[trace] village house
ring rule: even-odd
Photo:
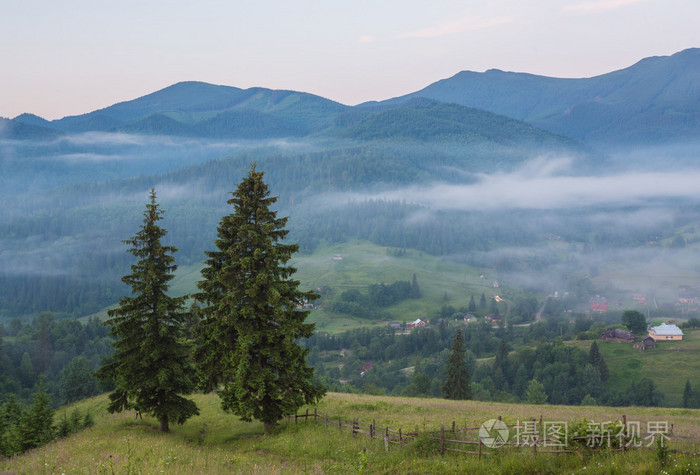
[[[616,328],[617,329],[607,330],[601,333],[600,339],[603,341],[617,343],[630,343],[634,342],[634,338],[633,334],[629,331]]]
[[[648,329],[649,336],[656,341],[679,341],[683,339],[683,333],[681,329],[675,325],[671,324],[665,324],[665,323],[659,326],[650,326]]]
[[[603,312],[607,312],[609,308],[608,302],[606,298],[598,295],[590,299],[590,307],[592,311],[601,313]]]
[[[411,328],[421,327],[425,327],[426,326],[426,322],[423,320],[419,318],[414,321],[406,324],[406,327]]]
[[[633,347],[638,350],[642,351],[655,348],[655,341],[652,337],[648,336],[646,337],[640,341],[635,343]]]

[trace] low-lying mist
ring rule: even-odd
[[[219,218],[231,211],[225,201],[253,160],[265,174],[273,196],[279,196],[280,215],[289,216],[290,239],[299,243],[303,252],[311,252],[324,243],[341,243],[350,239],[365,239],[382,246],[418,250],[489,271],[505,288],[517,288],[543,295],[568,292],[580,294],[583,302],[589,294],[601,293],[612,299],[624,301],[636,293],[656,296],[659,301],[673,302],[680,285],[698,287],[700,240],[700,171],[687,156],[674,169],[627,166],[613,156],[614,167],[583,176],[570,157],[543,156],[523,163],[511,171],[470,171],[468,160],[445,160],[431,165],[393,155],[386,162],[364,149],[349,149],[336,153],[317,151],[312,143],[261,142],[254,145],[237,142],[198,141],[194,144],[168,138],[86,134],[40,146],[23,166],[14,154],[2,154],[3,165],[11,164],[18,182],[3,191],[7,198],[0,225],[0,275],[3,279],[57,277],[118,283],[129,262],[122,241],[137,232],[150,187],[155,188],[164,211],[169,243],[181,248],[176,257],[180,265],[202,262],[205,250],[211,250]],[[135,173],[129,178],[107,180],[106,175],[134,172],[117,168],[126,162],[141,170],[155,168],[169,173]],[[102,149],[108,141],[120,148],[113,154]],[[402,182],[401,168],[385,173],[387,165],[409,169]],[[91,150],[70,148],[94,143],[100,144]],[[212,162],[206,160],[229,153],[233,156]],[[59,188],[50,188],[52,181],[68,181]],[[299,155],[299,147],[313,152]],[[77,177],[86,183],[69,184]]]

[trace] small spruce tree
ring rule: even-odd
[[[609,375],[609,371],[606,360],[602,353],[600,351],[597,342],[593,341],[590,348],[588,356],[588,360],[591,365],[599,371],[602,383],[608,379]]]
[[[471,399],[471,390],[469,378],[469,372],[465,360],[465,341],[459,328],[454,339],[452,349],[446,363],[446,379],[442,388],[443,395],[446,399],[461,400]]]
[[[689,380],[687,380],[684,389],[682,401],[682,407],[684,408],[688,408],[692,407],[692,399],[693,397],[691,385]]]
[[[414,272],[412,279],[410,290],[410,297],[414,299],[417,299],[421,297],[421,293],[419,285],[417,280],[417,276]]]
[[[51,404],[51,395],[47,394],[43,376],[40,378],[38,391],[33,396],[33,401],[30,407],[22,414],[22,418],[19,424],[19,428],[22,451],[42,446],[54,440],[56,433],[53,425],[54,411]]]
[[[526,402],[530,404],[545,404],[547,401],[547,394],[545,390],[544,385],[535,379],[529,380],[526,390]]]
[[[184,297],[172,297],[167,295],[169,281],[173,279],[176,266],[172,255],[177,249],[172,246],[164,246],[160,241],[168,232],[157,224],[163,213],[156,201],[156,190],[151,190],[150,201],[146,206],[143,223],[136,235],[124,242],[132,246],[128,251],[140,260],[131,266],[131,274],[123,277],[122,281],[131,287],[133,297],[125,297],[120,300],[119,307],[108,312],[110,317],[105,323],[111,326],[110,334],[117,340],[113,343],[115,351],[111,359],[98,370],[97,375],[102,379],[115,381],[116,389],[110,395],[109,412],[119,412],[132,407],[158,418],[161,432],[169,432],[169,422],[184,423],[188,418],[199,413],[196,403],[179,395],[189,393],[194,389],[193,370],[189,357],[189,347],[182,338],[184,317]]]

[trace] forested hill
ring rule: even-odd
[[[349,127],[343,135],[350,138],[364,140],[402,138],[426,141],[459,141],[469,143],[482,143],[487,142],[504,145],[530,146],[537,145],[574,149],[581,146],[573,140],[551,134],[521,121],[511,119],[505,116],[470,107],[418,98],[410,100],[397,106],[368,115],[365,119]]]
[[[419,97],[465,105],[490,111],[528,122],[549,131],[592,143],[607,146],[694,140],[700,132],[700,48],[690,48],[669,56],[646,58],[627,68],[590,78],[573,79],[548,77],[492,69],[482,73],[463,71],[450,78],[436,82],[419,91],[389,100],[383,104],[395,104]]]

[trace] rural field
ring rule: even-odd
[[[393,254],[396,249],[376,245],[366,241],[356,240],[342,244],[321,246],[309,254],[296,254],[289,264],[298,269],[294,277],[300,281],[302,289],[313,289],[328,287],[337,295],[348,289],[366,289],[369,284],[390,283],[397,281],[410,281],[415,272],[421,291],[421,298],[407,300],[391,306],[388,310],[392,317],[399,321],[409,321],[429,316],[443,305],[448,304],[456,308],[467,307],[472,294],[477,300],[481,294],[493,295],[495,275],[473,267],[453,262],[415,250],[407,250],[399,257]],[[385,322],[334,313],[322,308],[311,313],[308,321],[316,323],[316,331],[336,333],[359,327],[385,326]],[[171,288],[171,295],[189,294],[196,291],[197,282],[201,280],[201,265],[180,266]],[[103,320],[107,313],[103,311],[96,315]]]
[[[658,342],[656,348],[644,351],[634,350],[632,344],[620,344],[598,341],[598,345],[607,362],[611,375],[615,375],[607,383],[612,390],[622,390],[634,382],[644,377],[650,378],[665,395],[664,406],[681,407],[684,388],[688,379],[694,388],[700,378],[700,366],[698,357],[700,353],[700,330],[684,330],[684,340],[675,342]],[[591,341],[575,341],[569,343],[578,347],[587,352],[591,345]]]
[[[96,425],[46,446],[0,462],[0,473],[15,474],[62,473],[110,474],[151,473],[518,473],[700,473],[700,458],[670,453],[665,465],[660,464],[656,451],[639,449],[623,454],[604,450],[594,454],[581,450],[574,454],[532,454],[531,449],[499,448],[487,450],[480,461],[477,456],[448,452],[441,456],[437,442],[421,437],[405,445],[389,444],[388,450],[382,437],[371,439],[361,433],[354,437],[349,429],[338,430],[337,426],[293,420],[281,422],[272,435],[264,435],[262,424],[256,422],[246,423],[222,411],[215,395],[194,395],[201,413],[181,426],[174,425],[170,434],[159,433],[157,421],[149,417],[137,421],[133,413],[107,414],[107,395],[101,395],[64,409],[69,412],[75,409],[93,414]],[[597,422],[615,421],[626,415],[628,421],[646,422],[663,420],[678,435],[700,438],[700,410],[652,408],[628,408],[519,405],[470,401],[459,402],[436,399],[399,398],[330,393],[315,408],[318,414],[349,422],[356,418],[398,430],[421,433],[446,427],[479,427],[486,421],[500,416],[509,427],[522,420],[542,417],[544,421],[571,421],[584,419]],[[684,450],[700,450],[697,441],[693,446],[685,445]],[[63,408],[56,413],[56,419],[63,417]]]

